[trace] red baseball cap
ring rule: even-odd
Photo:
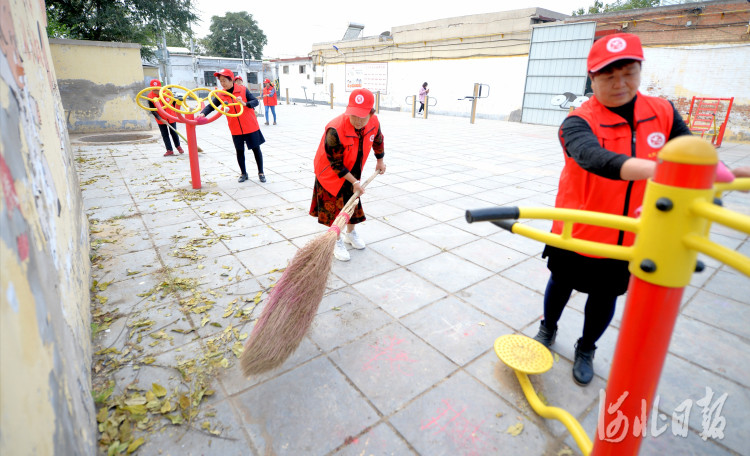
[[[349,101],[345,114],[363,118],[369,116],[374,104],[374,95],[368,89],[356,89],[350,94]]]
[[[228,77],[229,79],[233,81],[234,79],[234,73],[230,70],[225,68],[225,69],[220,70],[219,72],[215,72],[214,75],[215,77],[222,76]]]
[[[152,79],[150,82],[150,86],[155,87],[159,87],[161,86],[161,82],[157,79]]]
[[[233,79],[236,80],[243,81],[243,78],[242,77],[238,75],[239,76],[237,76]]]
[[[629,59],[640,61],[644,61],[643,51],[639,37],[633,34],[627,33],[620,33],[606,36],[594,42],[587,59],[587,66],[588,72],[593,73],[618,60]]]
[[[265,80],[264,78],[264,83],[269,83],[270,85],[270,81],[267,77]]]

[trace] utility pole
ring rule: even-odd
[[[169,58],[169,52],[168,54],[165,32],[162,32],[163,55],[165,72],[164,79],[167,85],[171,84]]]
[[[245,53],[244,48],[243,39],[240,35],[241,59],[242,57],[242,69],[243,75],[242,73],[243,81],[247,76],[247,71],[245,57]],[[247,81],[246,84],[248,83]]]

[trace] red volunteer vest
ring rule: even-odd
[[[277,101],[278,93],[276,92],[275,91],[273,96],[269,96],[271,92],[275,88],[271,87],[264,87],[263,94],[263,102],[265,106],[275,106],[277,105]]]
[[[226,116],[230,132],[234,136],[248,134],[259,130],[259,126],[254,109],[244,106],[242,114],[237,117]],[[245,97],[246,91],[246,87],[235,82],[232,94],[243,104],[248,103]],[[235,100],[228,96],[221,94],[216,94],[220,99],[226,103],[235,103]],[[229,106],[229,112],[233,114],[239,112],[240,106]]]
[[[158,100],[159,96],[159,91],[157,90],[153,90],[155,91],[151,91],[148,95],[148,98],[154,99],[155,97],[160,103],[161,101],[162,100]],[[160,120],[161,117],[157,111],[156,113],[158,117],[155,117],[157,124],[162,125],[167,123]],[[174,112],[170,111],[167,107],[162,106],[162,110],[163,109],[169,113],[174,115]],[[168,98],[165,93],[165,100],[169,100],[169,98]],[[173,101],[172,104],[174,106],[176,105],[176,101]]]
[[[329,128],[334,128],[344,149],[343,163],[346,168],[351,169],[355,164],[358,152],[359,137],[350,122],[348,115],[342,114],[328,123],[325,129],[314,159],[314,167],[316,178],[330,194],[337,195],[344,183],[345,179],[337,175],[332,169],[325,150],[325,136]],[[372,115],[364,128],[363,141],[363,152],[362,163],[363,169],[379,129],[379,121],[376,115]]]
[[[599,141],[601,146],[609,151],[634,157],[656,161],[658,151],[664,146],[669,137],[673,122],[673,107],[669,102],[661,98],[646,96],[638,92],[634,110],[635,133],[623,118],[609,110],[593,97],[569,115],[580,117],[586,121]],[[636,209],[641,206],[647,180],[631,181],[613,180],[598,176],[583,169],[566,153],[561,128],[559,132],[560,141],[564,151],[565,165],[561,174],[555,206],[559,208],[566,208],[600,212],[633,217]],[[573,225],[572,236],[576,238],[616,245],[631,246],[636,234],[613,229],[577,223]],[[563,225],[562,221],[553,221],[552,233],[561,234]]]

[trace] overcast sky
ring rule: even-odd
[[[229,12],[246,11],[251,14],[265,34],[269,42],[264,48],[264,56],[268,58],[306,56],[312,49],[312,43],[334,41],[342,39],[349,21],[365,25],[363,36],[375,36],[393,27],[444,18],[533,7],[539,7],[565,14],[582,7],[588,8],[595,0],[544,0],[522,1],[496,0],[444,0],[435,2],[402,0],[357,1],[349,0],[277,0],[265,3],[242,0],[196,0],[197,7],[202,23],[194,27],[197,37],[202,38],[208,34],[212,16],[222,16]]]

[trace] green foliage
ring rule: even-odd
[[[613,3],[605,5],[601,0],[595,0],[593,5],[588,7],[587,11],[584,11],[584,8],[580,8],[572,13],[573,16],[578,16],[586,14],[594,14],[618,11],[633,9],[649,8],[659,6],[659,0],[617,0]]]
[[[191,34],[190,23],[198,20],[192,0],[46,0],[46,8],[48,24],[47,33],[49,37],[89,40],[140,43],[143,47],[144,56],[148,54],[148,47],[156,47],[163,31],[177,43],[184,43]]]
[[[245,58],[261,59],[263,47],[267,42],[267,38],[251,15],[243,11],[235,13],[228,12],[225,16],[212,16],[209,35],[200,43],[210,55],[224,57],[241,58],[240,36],[244,40]]]

